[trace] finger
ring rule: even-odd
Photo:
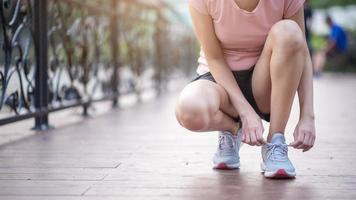
[[[308,147],[308,146],[302,143],[302,144],[295,148],[298,149],[302,149],[303,150]]]
[[[298,142],[301,135],[301,133],[300,135],[301,131],[299,131],[299,127],[297,126],[294,131],[293,134],[294,141],[291,143],[289,144],[294,147],[294,146],[299,145],[301,144],[297,144],[303,141]]]
[[[312,139],[312,146],[316,145],[315,144],[315,142],[316,138],[314,134],[314,137]]]
[[[256,145],[257,146],[261,146],[262,144],[259,140],[261,136],[260,137],[261,132],[259,128],[256,128],[254,132],[254,138],[256,138],[256,143],[255,141]]]
[[[303,143],[301,142],[303,141],[299,141],[298,139],[296,140],[291,143],[290,142],[290,146],[291,146],[295,148]]]
[[[311,147],[313,146],[313,141],[314,135],[310,135],[308,142],[308,146]]]
[[[309,147],[310,134],[304,134],[304,136],[302,144],[297,147],[297,149],[305,149]]]
[[[250,133],[251,145],[253,146],[257,145],[256,132],[256,130],[254,129],[250,131]]]
[[[243,141],[247,144],[250,144],[250,140],[251,142],[249,135],[249,134],[246,130],[245,135],[245,141]]]
[[[255,133],[256,141],[257,146],[261,146],[265,144],[262,142],[264,142],[263,139],[262,133],[260,129],[257,129]]]
[[[241,133],[242,137],[241,135],[241,141],[244,142],[246,141],[246,130],[243,129]]]
[[[309,146],[303,142],[301,144],[294,148],[299,149],[304,149]]]
[[[256,138],[259,144],[260,143],[262,145],[263,145],[267,143],[263,137],[263,130],[259,129],[258,130],[256,133]]]
[[[308,143],[308,147],[303,150],[303,152],[309,151],[314,145],[315,137],[316,136],[311,136],[309,139]]]
[[[295,148],[296,148],[302,144],[304,139],[304,133],[300,132],[299,132],[297,136],[296,135],[297,138],[294,142],[289,145],[293,146]]]
[[[313,146],[310,146],[304,149],[303,148],[303,152],[306,152],[310,150]]]
[[[308,144],[311,146],[313,145],[313,140],[314,136],[312,134],[309,138]]]
[[[259,144],[263,145],[267,144],[266,140],[261,136],[259,136],[261,137],[257,140]]]
[[[314,145],[309,145],[307,148],[303,149],[303,152],[309,151],[313,146]]]
[[[297,137],[298,139],[297,129],[295,129],[293,133],[294,141],[289,144],[290,146],[294,147],[296,145]]]
[[[298,139],[297,140],[302,142],[303,144],[304,139],[306,136],[304,132],[300,131],[299,130]]]
[[[303,142],[305,146],[304,148],[303,146],[303,152],[307,151],[308,150],[313,146],[313,140],[314,136],[313,134],[309,132],[308,134],[305,134],[304,142]]]

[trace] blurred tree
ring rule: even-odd
[[[341,6],[352,5],[352,4],[356,5],[356,0],[311,0],[310,2],[312,7],[315,8],[325,8],[333,6]]]

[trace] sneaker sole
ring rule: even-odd
[[[213,168],[215,169],[224,170],[228,170],[239,169],[240,165],[239,163],[234,164],[218,163],[219,164],[214,164]]]
[[[295,172],[289,172],[284,169],[278,169],[274,171],[266,171],[266,167],[265,167],[264,163],[261,163],[261,168],[264,175],[264,177],[272,179],[290,179],[295,178],[296,174]]]

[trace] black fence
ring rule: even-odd
[[[150,84],[159,93],[167,83],[170,74],[174,74],[176,69],[189,69],[193,65],[195,56],[195,44],[189,27],[179,22],[179,16],[171,6],[161,1],[156,1],[124,0],[90,0],[86,1],[74,0],[0,0],[0,44],[2,48],[0,52],[0,125],[6,124],[29,118],[35,118],[35,129],[42,130],[48,128],[48,113],[77,106],[83,106],[83,113],[87,115],[87,110],[94,102],[108,100],[112,101],[113,106],[117,106],[119,94],[130,92],[140,92],[144,86],[139,86],[139,78],[150,72]],[[132,79],[124,80],[121,71],[127,68],[131,74]]]

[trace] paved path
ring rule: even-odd
[[[63,126],[48,132],[35,135],[0,147],[0,199],[8,200],[17,199],[29,200],[36,199],[42,200],[103,199],[234,199],[352,199],[356,199],[356,93],[356,76],[342,75],[326,75],[321,79],[315,81],[317,124],[318,133],[316,147],[308,153],[290,150],[290,156],[297,169],[297,178],[293,180],[281,181],[268,180],[262,177],[259,169],[260,149],[243,145],[241,152],[242,169],[233,171],[215,171],[211,169],[210,160],[216,147],[217,137],[215,133],[199,134],[190,133],[178,126],[173,115],[173,104],[177,93],[173,93],[153,101],[126,109],[109,112],[108,114]],[[294,111],[289,132],[295,123],[298,114]],[[1,132],[8,127],[1,127]],[[290,135],[287,140],[292,141]],[[68,120],[73,116],[67,116]]]

